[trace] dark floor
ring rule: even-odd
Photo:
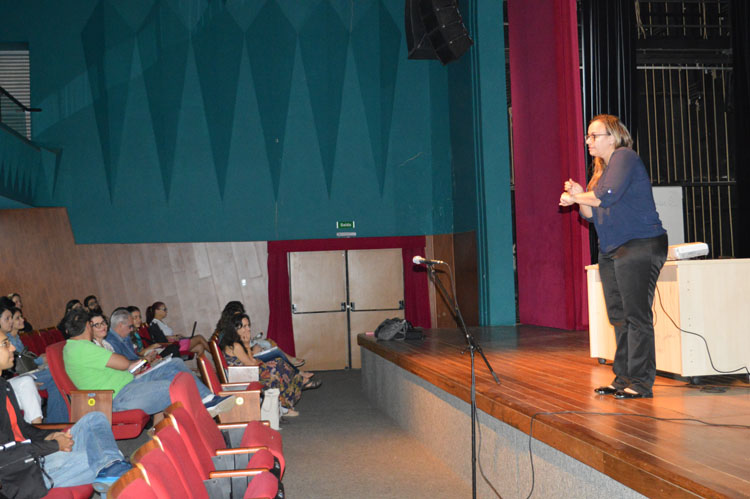
[[[284,484],[289,498],[370,498],[471,497],[471,486],[433,455],[415,439],[396,426],[393,421],[369,403],[361,393],[361,370],[319,372],[316,376],[324,382],[318,390],[306,391],[298,405],[301,415],[281,425],[287,466]]]
[[[470,497],[472,488],[413,438],[396,426],[394,422],[367,401],[361,391],[361,370],[356,370],[318,372],[315,376],[324,382],[320,389],[305,391],[297,407],[301,414],[297,417],[282,419],[281,430],[287,467],[283,482],[288,497],[308,499],[323,498],[410,498]],[[118,441],[119,447],[127,457],[149,439],[144,431],[138,439]]]

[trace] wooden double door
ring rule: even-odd
[[[305,370],[328,370],[361,367],[360,349],[357,345],[356,336],[361,333],[374,330],[385,318],[404,317],[404,287],[402,253],[401,249],[379,249],[375,250],[348,250],[289,253],[290,293],[296,355],[306,359]]]

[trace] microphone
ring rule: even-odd
[[[421,265],[425,265],[429,266],[434,265],[447,265],[447,263],[443,261],[439,260],[432,260],[419,256],[415,256],[412,260],[414,264]]]

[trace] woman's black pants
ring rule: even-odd
[[[646,395],[651,395],[656,372],[655,361],[655,348],[652,307],[656,283],[667,255],[667,234],[651,238],[631,240],[609,253],[599,252],[599,269],[609,321],[614,326],[616,338],[616,351],[613,366],[615,377],[612,386],[618,389],[629,387],[636,392]]]

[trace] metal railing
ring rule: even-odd
[[[31,137],[30,113],[42,111],[38,108],[29,108],[19,101],[12,95],[0,86],[0,122],[7,126],[30,141]]]
[[[728,84],[732,70],[730,66],[655,66],[638,66],[639,80],[639,110],[640,122],[637,135],[637,148],[648,168],[654,186],[682,186],[683,192],[685,242],[702,241],[708,243],[711,258],[732,257],[735,253],[734,214],[737,208],[735,170],[729,147],[729,128],[727,112]]]

